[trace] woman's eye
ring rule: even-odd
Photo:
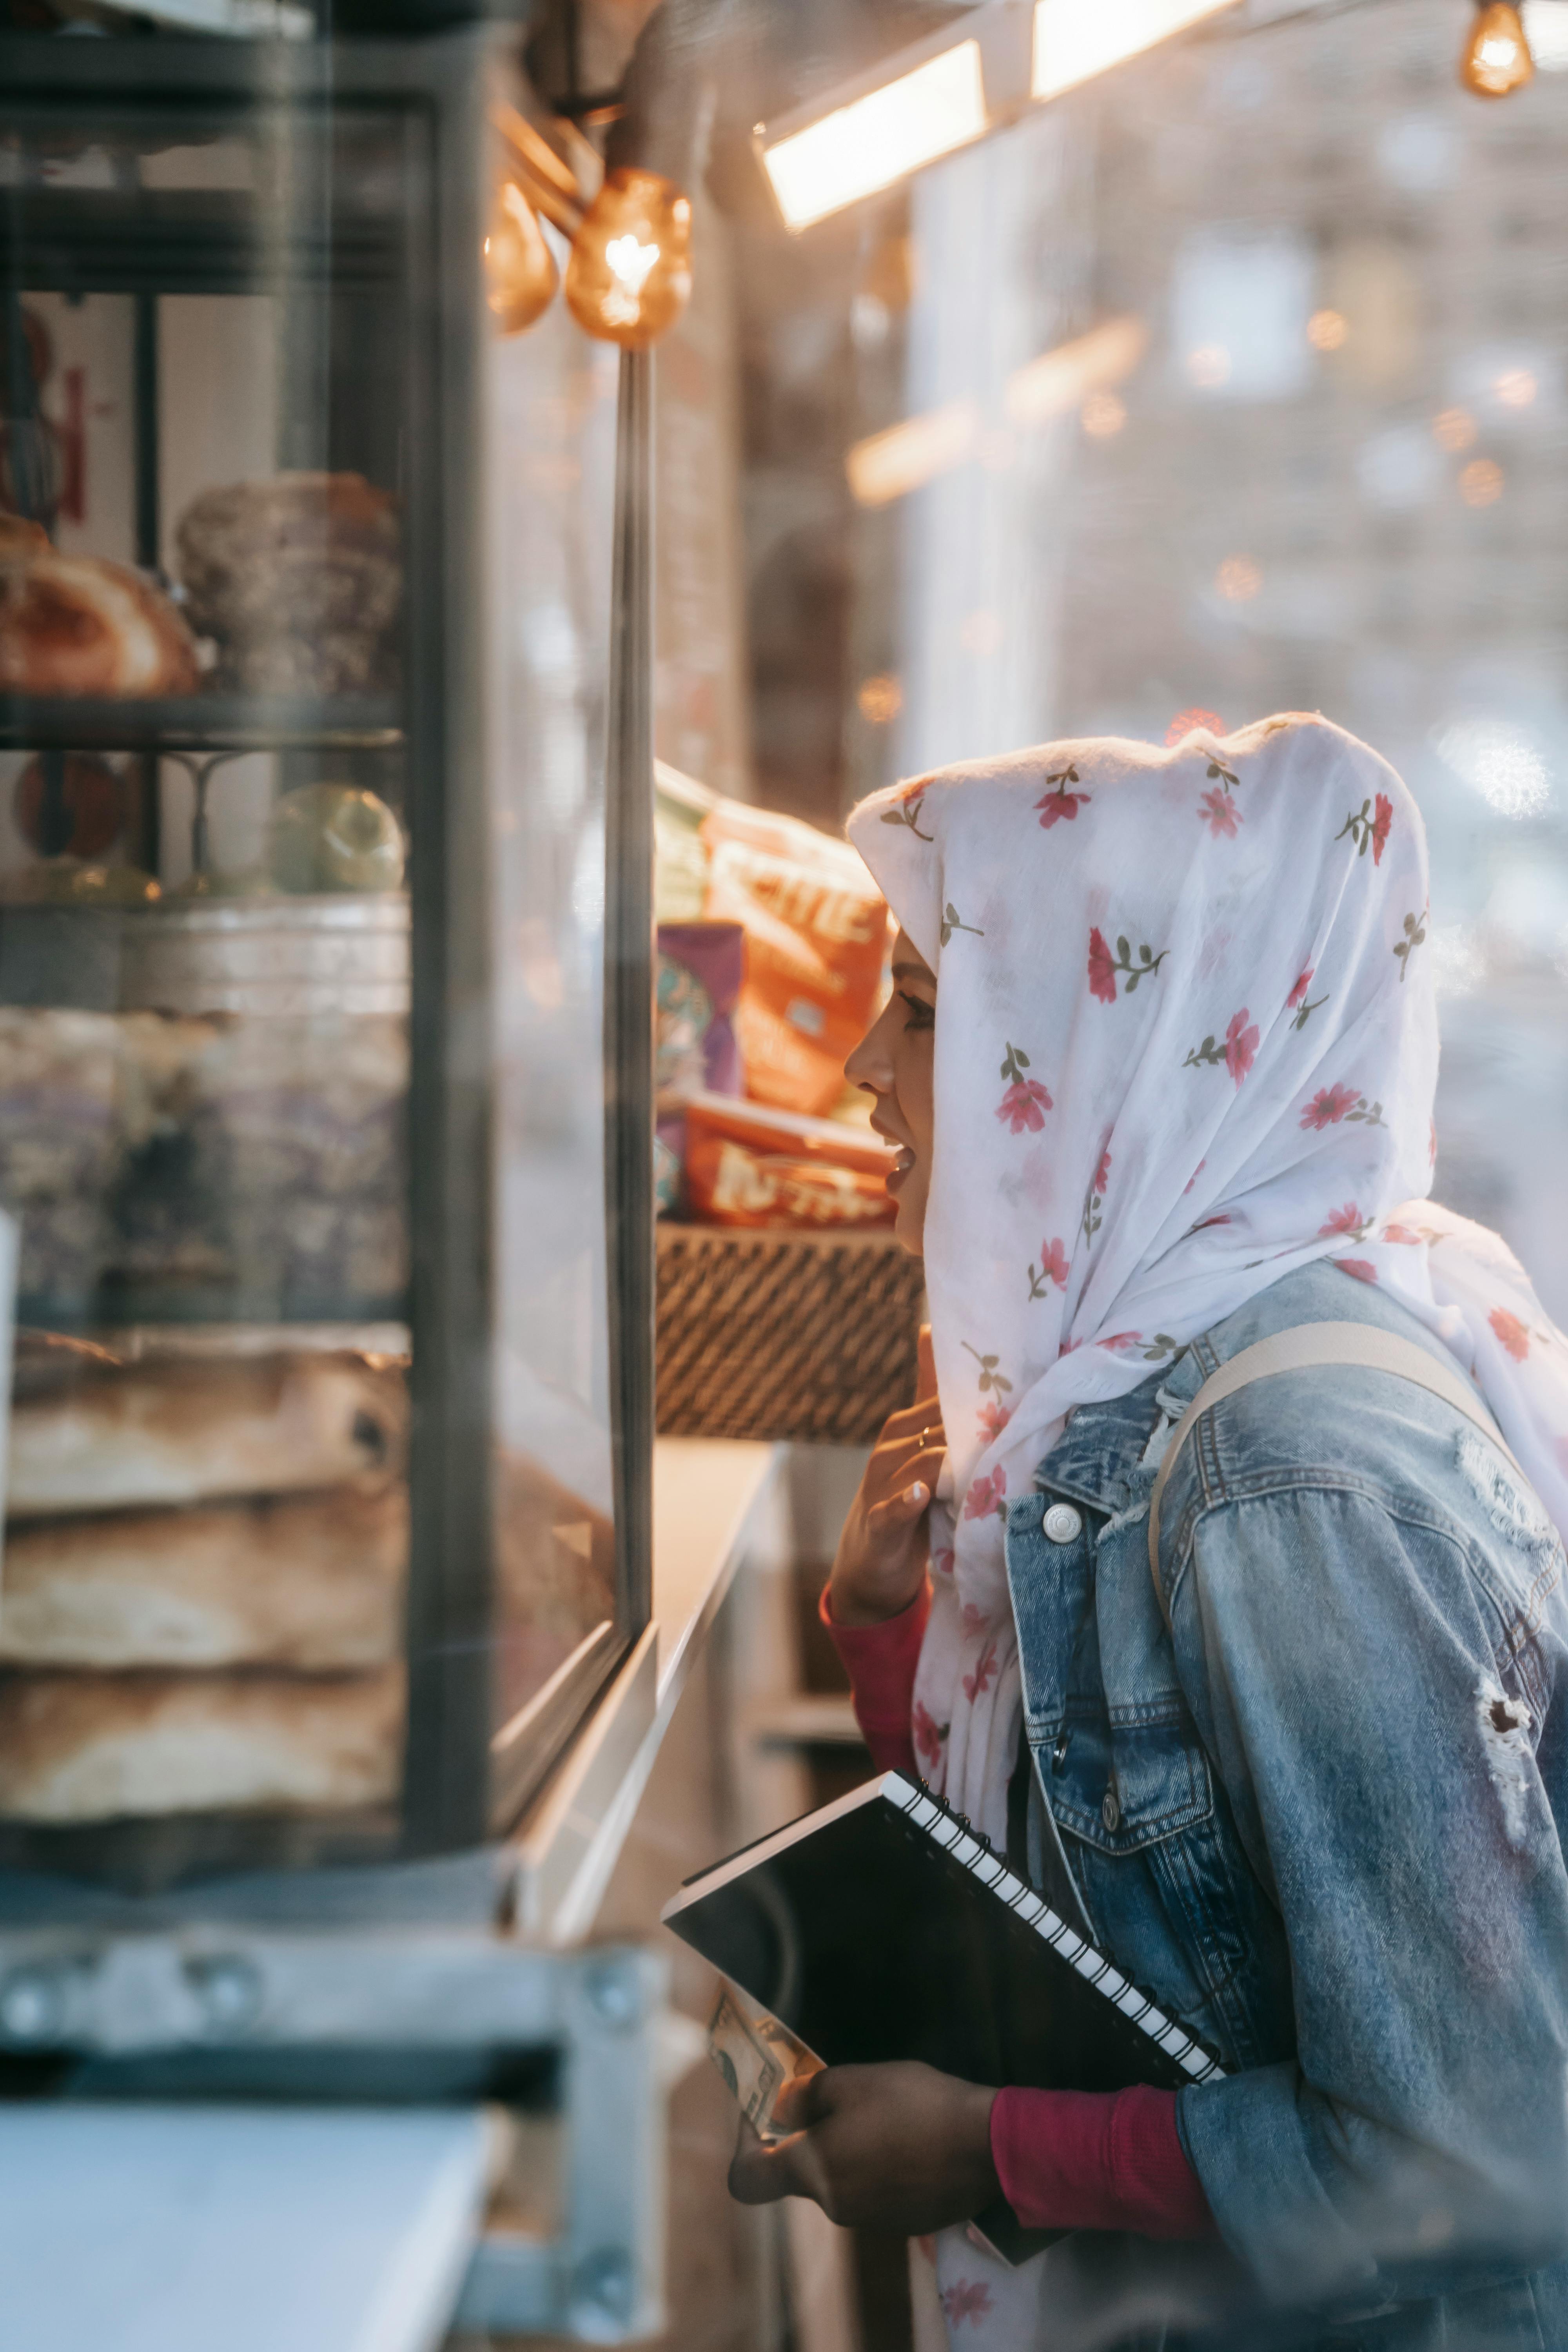
[[[930,1029],[934,1027],[935,1008],[924,1000],[901,990],[898,993],[909,1011],[909,1018],[906,1023],[906,1029]]]

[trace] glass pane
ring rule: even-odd
[[[618,354],[583,337],[560,301],[528,332],[494,341],[489,363],[494,451],[490,554],[494,705],[489,788],[495,953],[495,1286],[496,1513],[495,1810],[504,1815],[536,1767],[539,1694],[594,1635],[603,1646],[616,1614],[605,1189],[605,1089],[603,1054],[605,874],[605,772]]]
[[[0,637],[0,1199],[22,1222],[18,1364],[0,1635],[0,1806],[12,1843],[46,1826],[89,1862],[97,1825],[163,1816],[162,1870],[233,1854],[224,1824],[268,1816],[277,1832],[255,1857],[301,1852],[301,1823],[351,1852],[374,1851],[395,1829],[404,1761],[408,1401],[409,810],[405,793],[411,352],[406,271],[422,181],[399,110],[251,107],[219,55],[210,105],[29,104],[19,92],[0,171],[7,218]]]

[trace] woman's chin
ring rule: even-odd
[[[923,1234],[925,1202],[923,1194],[912,1200],[905,1193],[897,1196],[897,1210],[894,1226],[895,1238],[905,1252],[917,1258],[923,1257]]]

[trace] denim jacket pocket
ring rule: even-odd
[[[1107,1722],[1104,1715],[1071,1706],[1054,1748],[1040,1754],[1041,1781],[1060,1827],[1107,1855],[1131,1854],[1211,1818],[1215,1807],[1209,1765],[1182,1699],[1173,1695],[1140,1705],[1131,1721]]]

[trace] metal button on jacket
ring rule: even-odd
[[[1057,1503],[1047,1508],[1042,1521],[1043,1530],[1047,1538],[1055,1544],[1065,1545],[1077,1539],[1082,1530],[1082,1519],[1080,1512],[1069,1504]]]
[[[1121,1823],[1121,1810],[1114,1789],[1108,1787],[1104,1794],[1100,1810],[1103,1825],[1108,1832],[1114,1832]]]

